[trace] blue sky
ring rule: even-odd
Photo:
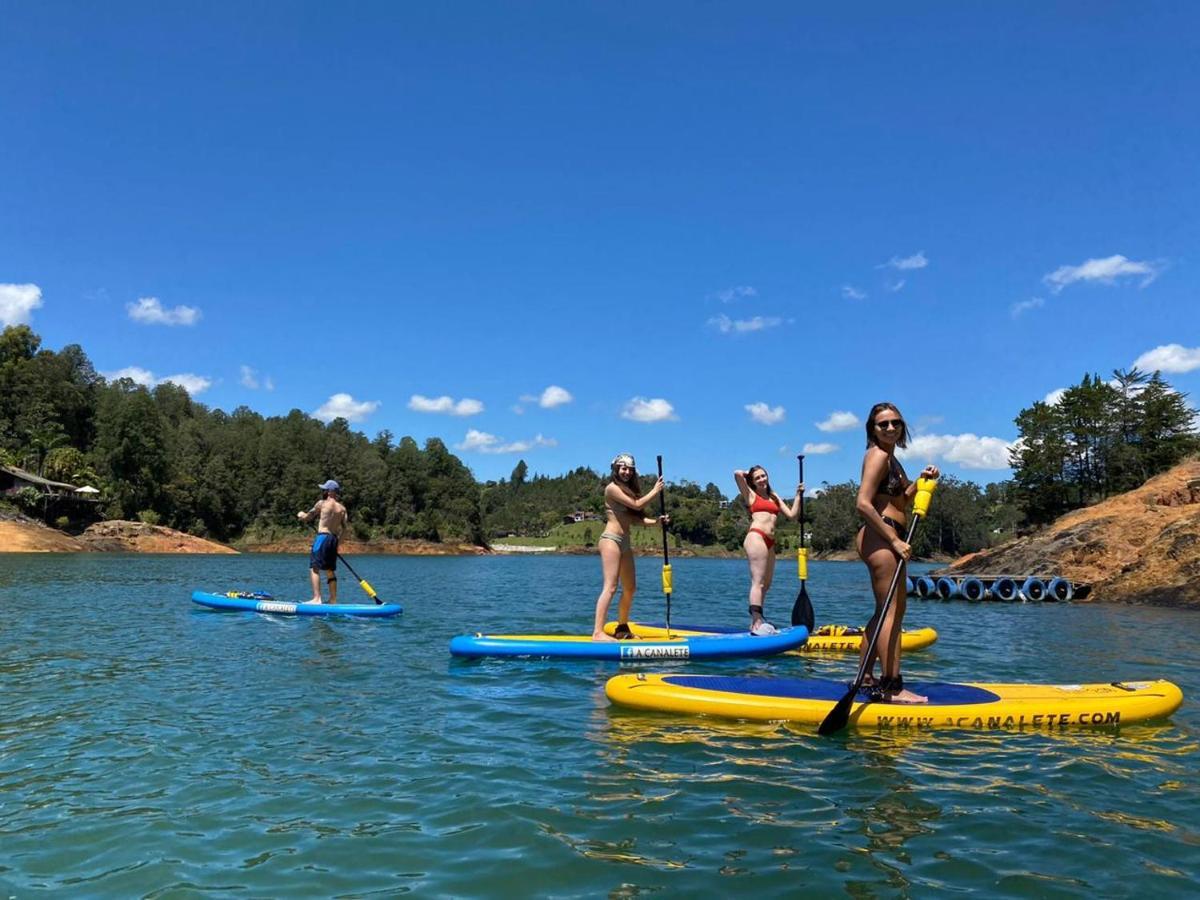
[[[442,437],[483,479],[507,476],[519,458],[548,475],[633,452],[645,472],[661,452],[669,476],[732,487],[731,470],[761,462],[785,485],[803,448],[809,484],[858,477],[866,411],[881,398],[897,403],[918,434],[914,459],[981,482],[1002,479],[1016,412],[1084,375],[1142,362],[1194,397],[1200,392],[1196,251],[1200,220],[1200,7],[1183,3],[860,4],[823,10],[789,3],[97,4],[5,3],[0,60],[0,323],[29,322],[51,348],[81,342],[100,371],[179,380],[211,407],[346,414],[362,431]]]

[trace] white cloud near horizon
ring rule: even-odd
[[[0,326],[5,327],[30,323],[33,310],[43,305],[41,288],[33,283],[22,284],[0,283]]]
[[[753,420],[761,424],[771,426],[783,421],[785,417],[785,407],[781,406],[770,407],[766,402],[758,402],[745,405],[745,409]]]
[[[757,296],[757,291],[753,286],[743,285],[722,290],[715,292],[712,296],[724,303],[729,303],[739,299]]]
[[[1157,371],[1180,374],[1190,372],[1200,367],[1200,347],[1188,348],[1176,343],[1156,347],[1140,355],[1134,363],[1132,367],[1152,372]]]
[[[903,258],[896,256],[891,257],[887,262],[876,267],[877,268],[893,268],[900,271],[907,271],[923,269],[928,266],[928,260],[922,251],[919,251],[915,254]]]
[[[1014,303],[1010,308],[1010,316],[1015,319],[1024,313],[1033,309],[1039,308],[1044,305],[1044,299],[1039,297],[1032,297],[1030,299]]]
[[[192,396],[196,396],[209,388],[213,383],[211,378],[191,373],[181,373],[158,378],[149,370],[136,366],[130,366],[111,372],[102,372],[103,377],[110,382],[125,378],[145,387],[152,389],[162,383],[173,383],[183,388]]]
[[[1010,468],[1009,452],[1013,444],[1000,438],[965,433],[957,435],[942,435],[928,434],[915,436],[910,440],[908,448],[897,450],[897,455],[904,459],[915,458],[922,463],[931,459],[941,459],[958,465],[965,469],[997,470]]]
[[[1141,276],[1139,287],[1144,287],[1151,283],[1162,271],[1162,264],[1145,261],[1133,261],[1122,255],[1117,254],[1109,257],[1089,259],[1076,266],[1064,265],[1043,277],[1043,282],[1047,284],[1056,295],[1068,286],[1077,282],[1096,282],[1104,284],[1114,284],[1118,279]]]
[[[1060,402],[1067,389],[1068,388],[1058,388],[1050,392],[1043,398],[1042,402],[1050,406],[1055,406]]]
[[[867,293],[850,284],[844,284],[841,289],[842,298],[855,301],[866,299],[868,295]]]
[[[341,418],[353,423],[362,422],[382,405],[380,401],[357,401],[348,393],[341,392],[331,395],[329,399],[316,410],[311,413],[313,417],[327,424],[337,418]]]
[[[740,334],[763,330],[781,325],[783,321],[782,317],[768,316],[755,316],[749,319],[735,320],[721,313],[721,315],[708,319],[708,323],[724,334]]]
[[[552,447],[557,446],[557,440],[545,437],[540,433],[533,438],[528,440],[506,443],[500,438],[489,433],[474,429],[468,429],[463,441],[456,445],[456,449],[467,452],[479,452],[487,454],[500,454],[524,452],[537,447]]]
[[[803,453],[807,455],[819,455],[832,453],[840,449],[839,445],[826,442],[814,443],[810,442],[804,444]]]
[[[262,389],[268,391],[273,391],[275,386],[273,380],[270,376],[266,376],[260,377],[259,372],[250,366],[244,364],[240,366],[240,383],[245,387],[252,390]]]
[[[463,398],[457,401],[446,395],[434,398],[429,398],[415,393],[410,399],[407,405],[410,410],[423,413],[444,414],[462,417],[476,415],[484,411],[484,404],[479,400],[468,398]]]
[[[637,422],[648,423],[667,421],[675,421],[679,419],[672,404],[663,398],[652,398],[634,397],[626,404],[621,413],[621,418]]]
[[[858,426],[861,422],[854,413],[847,411],[833,411],[824,422],[816,423],[816,427],[823,432],[836,432],[849,430]]]
[[[126,305],[129,318],[143,324],[158,324],[170,326],[192,326],[202,317],[199,308],[180,305],[170,309],[164,308],[157,297],[144,297]]]

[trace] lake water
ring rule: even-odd
[[[602,693],[606,676],[635,668],[594,662],[451,660],[447,641],[461,631],[584,632],[589,628],[600,571],[595,557],[359,558],[351,561],[385,599],[403,602],[406,613],[391,621],[318,620],[206,611],[189,602],[191,589],[264,589],[293,600],[308,596],[305,556],[0,555],[0,894],[86,896],[446,896],[757,895],[938,896],[974,891],[990,897],[1194,896],[1200,841],[1199,617],[1192,612],[1105,605],[1000,605],[910,600],[907,625],[936,627],[941,639],[932,649],[905,657],[911,679],[1059,682],[1168,678],[1183,687],[1186,704],[1170,721],[1112,732],[856,734],[820,739],[808,728],[657,715],[611,708]],[[673,620],[744,621],[747,568],[742,560],[675,560]],[[817,562],[808,583],[819,621],[863,624],[869,609],[861,565]],[[850,678],[854,660],[839,656],[690,664],[690,671]],[[657,560],[642,558],[635,618],[662,618]],[[785,621],[797,586],[794,565],[781,560],[767,615]],[[343,600],[362,598],[355,581],[342,570]]]

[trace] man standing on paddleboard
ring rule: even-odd
[[[325,571],[332,605],[337,603],[337,580],[336,569],[339,539],[348,522],[347,508],[339,501],[340,484],[331,479],[318,486],[323,492],[323,497],[309,511],[296,514],[301,521],[310,522],[314,517],[318,517],[318,532],[314,539],[310,553],[310,573],[313,596],[310,603],[322,604],[319,571]]]

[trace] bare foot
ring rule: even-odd
[[[893,693],[887,694],[887,702],[899,704],[907,704],[911,705],[922,704],[928,702],[928,697],[920,695],[906,689],[902,689],[901,691]]]
[[[608,635],[602,631],[593,632],[592,640],[596,642],[617,642],[616,639]]]
[[[315,597],[308,601],[311,604],[322,604],[323,602],[320,597]]]

